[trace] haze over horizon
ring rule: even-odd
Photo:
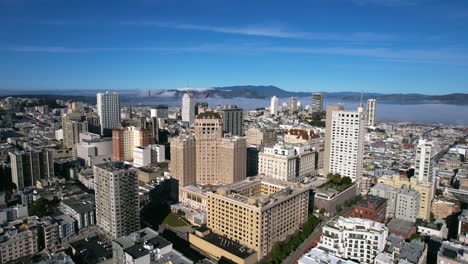
[[[175,89],[189,86],[202,88],[248,84],[253,85],[274,85],[287,91],[308,92],[342,92],[346,91],[374,93],[415,93],[433,95],[468,92],[468,2],[461,0],[450,1],[434,0],[369,0],[297,1],[291,4],[280,1],[242,1],[228,2],[211,0],[175,1],[157,0],[113,1],[111,5],[108,1],[0,0],[0,27],[4,33],[0,42],[0,90],[94,90]]]

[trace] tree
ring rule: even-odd
[[[29,206],[28,210],[28,214],[31,216],[35,215],[40,218],[45,216],[48,215],[48,200],[45,199],[45,198],[41,198],[37,200],[32,202]]]
[[[342,205],[336,205],[336,207],[335,208],[337,213],[341,212],[342,208]]]
[[[350,177],[346,176],[341,179],[341,183],[345,185],[348,185],[352,183],[352,179]]]
[[[323,208],[321,208],[319,211],[320,214],[323,214],[327,211]]]

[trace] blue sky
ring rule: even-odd
[[[468,91],[468,0],[308,0],[302,1],[152,0],[77,1],[73,0],[0,0],[0,89],[101,89],[105,90],[138,89],[171,89],[189,86],[196,88],[249,84],[254,85],[274,85],[290,91],[365,91],[369,92],[442,94]]]

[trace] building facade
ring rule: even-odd
[[[137,170],[121,162],[109,162],[94,166],[95,183],[96,217],[96,225],[110,237],[114,239],[121,236],[127,235],[139,229],[140,223],[138,180]]]
[[[326,132],[330,137],[326,139],[326,147],[330,148],[325,153],[327,162],[326,173],[338,173],[343,177],[350,177],[353,182],[357,182],[359,188],[361,183],[363,166],[365,123],[363,111],[346,111],[342,110],[336,111],[327,111],[327,123]],[[329,121],[329,114],[331,114],[331,118]]]
[[[112,130],[119,128],[120,124],[120,100],[119,93],[115,92],[107,92],[103,93],[97,93],[97,107],[100,123],[101,131],[101,135],[106,136],[112,136]]]
[[[54,169],[52,155],[50,151],[43,149],[33,149],[31,150],[17,151],[9,153],[10,157],[11,164],[12,180],[16,185],[19,190],[31,186],[35,186],[36,181],[41,179],[54,178]]]
[[[323,111],[323,94],[321,93],[312,93],[312,97],[311,110],[312,113],[319,112]]]
[[[275,143],[277,140],[277,134],[275,130],[273,129],[269,129],[255,128],[253,127],[246,130],[245,134],[248,146],[253,145],[267,145]]]
[[[415,176],[419,182],[432,182],[434,177],[433,166],[434,165],[432,151],[432,143],[425,140],[419,140],[417,148],[415,163]]]
[[[242,136],[244,135],[244,131],[243,124],[244,123],[243,110],[241,109],[236,106],[225,106],[225,107],[222,112],[223,114],[223,132],[231,135],[232,136]]]
[[[188,124],[192,126],[195,120],[195,99],[192,93],[187,93],[183,95],[182,100],[182,121],[190,123]]]
[[[307,221],[309,194],[309,187],[301,184],[293,184],[264,177],[249,178],[249,179],[223,187],[218,188],[216,192],[208,192],[208,213],[207,226],[215,233],[237,242],[257,251],[259,260],[269,253],[277,242],[282,241],[295,232]]]
[[[367,125],[373,127],[375,127],[376,121],[376,100],[374,99],[368,99],[367,104]]]
[[[171,176],[179,181],[179,186],[181,187],[195,184],[196,180],[195,162],[196,158],[195,157],[196,150],[195,139],[193,136],[185,135],[180,136],[172,139],[170,144],[171,154],[170,166]]]
[[[394,218],[412,222],[415,222],[419,215],[420,201],[420,194],[415,190],[404,188],[394,188],[394,187],[378,183],[370,190],[370,194],[387,199],[387,218]]]
[[[315,156],[316,154],[309,145],[298,144],[290,145],[283,145],[277,144],[271,147],[266,147],[259,153],[258,160],[258,172],[272,178],[285,181],[300,182],[306,177],[310,177],[315,175]]]
[[[274,96],[271,98],[270,111],[271,115],[277,116],[278,114],[278,97]]]
[[[123,129],[115,130],[112,131],[112,135],[113,155],[112,159],[115,161],[132,161],[133,159],[134,147],[146,146],[153,143],[153,133],[151,129],[145,129],[137,127],[131,126]]]
[[[330,253],[336,256],[344,258],[358,261],[361,263],[374,263],[374,260],[377,255],[384,250],[387,236],[388,236],[388,230],[385,225],[371,220],[356,218],[345,218],[340,216],[336,221],[334,221],[323,227],[322,232],[322,236],[318,246],[325,249]]]
[[[74,148],[75,144],[79,143],[80,137],[80,133],[88,132],[88,124],[84,116],[80,112],[76,112],[71,114],[66,114],[62,116],[63,141],[63,145],[67,148]]]

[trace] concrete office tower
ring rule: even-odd
[[[182,121],[188,122],[190,124],[188,125],[193,125],[195,118],[195,99],[192,93],[187,93],[183,95],[182,102]]]
[[[172,178],[179,180],[179,187],[196,184],[195,162],[196,162],[195,152],[196,148],[195,143],[195,137],[188,135],[182,135],[172,139],[170,145],[171,160],[170,161],[170,169]]]
[[[289,114],[293,114],[294,112],[298,111],[298,102],[296,97],[290,97],[289,104]]]
[[[324,168],[323,172],[325,177],[330,171],[330,155],[331,151],[332,127],[333,126],[332,115],[333,111],[339,111],[344,110],[344,105],[340,104],[335,104],[337,105],[327,105],[326,112],[326,122],[325,139],[324,164]]]
[[[45,150],[32,149],[34,150],[17,151],[9,153],[11,164],[12,180],[16,185],[19,190],[30,186],[34,186],[36,181],[41,179],[54,178],[54,169],[52,156],[52,152]]]
[[[253,177],[237,183],[218,188],[216,193],[208,192],[208,202],[207,225],[213,232],[239,243],[258,252],[258,261],[270,252],[274,245],[297,231],[307,220],[309,196],[309,186],[298,184],[294,184],[265,177]]]
[[[373,263],[376,256],[385,249],[386,241],[388,234],[388,229],[385,224],[366,219],[356,218],[345,218],[340,216],[337,220],[329,223],[322,228],[322,236],[320,241],[317,246],[325,250],[331,254],[342,258],[356,260],[362,263]]]
[[[166,105],[157,105],[151,109],[151,118],[155,117],[158,118],[168,118],[168,106]]]
[[[98,113],[100,120],[101,131],[101,135],[106,136],[112,136],[112,130],[120,127],[120,102],[119,93],[115,92],[107,92],[103,93],[97,93],[97,107]]]
[[[133,149],[136,147],[149,145],[153,143],[153,133],[151,129],[143,129],[132,126],[119,130],[113,130],[112,136],[113,146],[113,161],[133,161]]]
[[[63,145],[67,148],[74,148],[77,143],[79,143],[79,134],[81,133],[88,132],[88,124],[85,117],[79,112],[75,112],[70,114],[66,114],[62,116],[63,141]]]
[[[326,128],[326,133],[331,136],[325,140],[328,141],[329,150],[326,157],[328,165],[328,172],[334,173],[338,173],[343,177],[350,177],[353,181],[358,183],[358,187],[360,188],[361,184],[363,164],[364,144],[365,124],[365,114],[362,112],[340,110],[331,112],[331,121],[330,126]]]
[[[374,99],[368,99],[367,104],[367,125],[373,127],[375,127],[376,121],[376,100]]]
[[[419,182],[433,182],[433,174],[432,147],[433,147],[432,142],[420,139],[418,143],[416,155],[415,166],[415,176]]]
[[[323,111],[323,94],[321,93],[313,93],[312,96],[311,112],[313,113],[315,112],[319,112]]]
[[[243,136],[244,134],[243,124],[244,124],[243,110],[234,105],[225,105],[223,111],[223,132],[226,133],[230,134],[232,136]]]
[[[276,115],[274,116],[278,115],[278,97],[274,96],[271,99],[271,105],[270,107],[271,115]]]
[[[288,145],[277,144],[271,147],[265,147],[262,152],[259,153],[258,160],[258,170],[259,174],[263,174],[268,177],[285,181],[294,182],[301,182],[306,177],[315,176],[315,153],[309,145],[298,144]]]
[[[140,229],[140,224],[138,182],[137,170],[121,162],[110,162],[101,164],[94,165],[95,187],[96,215],[96,225],[110,237],[114,239],[118,237],[127,235]]]

